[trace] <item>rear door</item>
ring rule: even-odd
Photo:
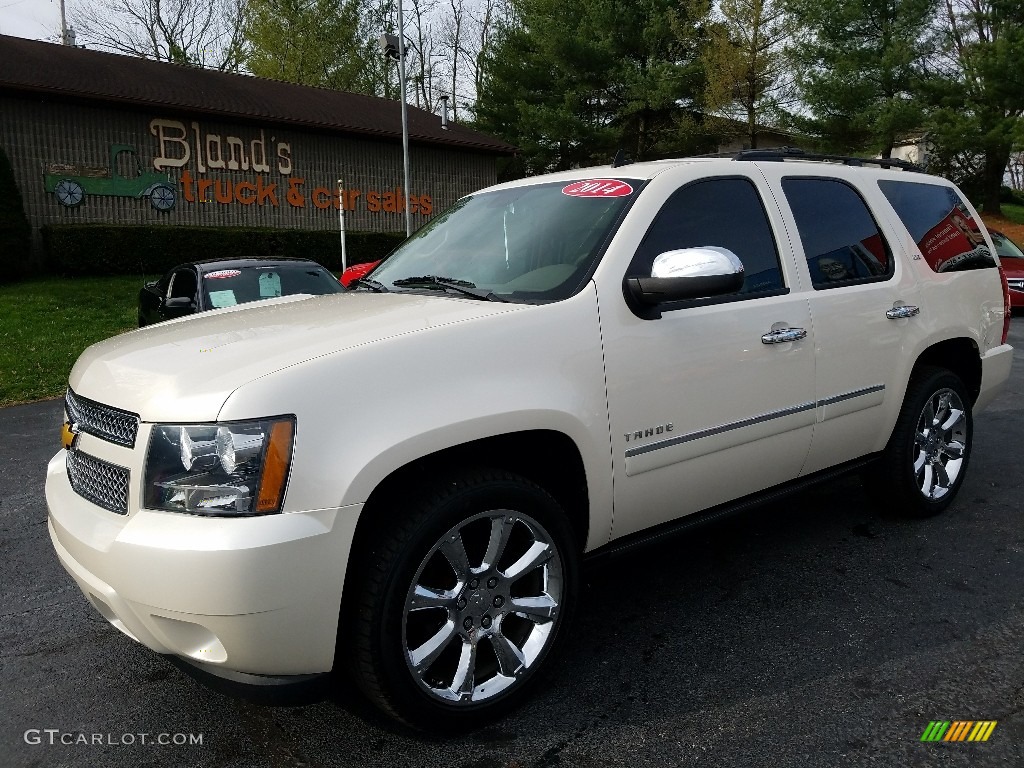
[[[884,448],[905,391],[907,374],[921,339],[917,278],[894,253],[894,244],[885,230],[885,214],[875,179],[859,168],[830,168],[827,176],[810,164],[766,163],[760,165],[781,205],[797,258],[811,285],[808,298],[815,331],[815,430],[804,473],[811,473]]]

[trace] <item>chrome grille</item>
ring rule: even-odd
[[[134,447],[139,424],[139,415],[104,405],[77,395],[69,387],[65,399],[65,407],[69,419],[80,431],[123,446]]]
[[[130,474],[128,469],[111,464],[76,450],[69,450],[67,454],[66,461],[68,477],[73,490],[86,499],[95,504],[113,512],[124,515],[128,514],[128,494]]]

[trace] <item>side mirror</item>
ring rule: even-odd
[[[653,262],[651,277],[640,277],[626,278],[625,287],[627,295],[640,305],[647,307],[655,306],[662,303],[687,299],[708,298],[737,292],[742,288],[745,276],[743,264],[735,254],[727,249],[715,246],[704,246],[669,251],[658,255]]]

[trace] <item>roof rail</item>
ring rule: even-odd
[[[796,159],[812,161],[833,162],[855,167],[866,165],[875,165],[885,168],[897,168],[905,171],[920,172],[925,172],[923,168],[908,161],[891,158],[862,158],[839,155],[808,153],[801,149],[793,147],[779,147],[777,148],[744,150],[733,155],[733,160],[740,161],[772,161],[781,162],[787,159]]]

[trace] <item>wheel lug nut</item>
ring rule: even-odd
[[[464,620],[463,625],[466,630],[471,630],[473,627],[473,621],[471,617],[468,617]]]
[[[491,577],[487,582],[487,587],[492,589],[497,585],[498,581],[499,580],[495,577]]]
[[[492,622],[491,618],[488,616],[484,616],[481,621],[481,624],[484,629],[490,628]]]
[[[458,610],[462,610],[466,608],[467,603],[465,599],[466,598],[460,598],[457,603]]]
[[[503,605],[504,599],[500,596],[496,596],[493,600],[494,607],[499,608]]]
[[[468,585],[470,589],[475,589],[477,588],[479,583],[477,579],[472,579],[469,583],[469,585]]]

